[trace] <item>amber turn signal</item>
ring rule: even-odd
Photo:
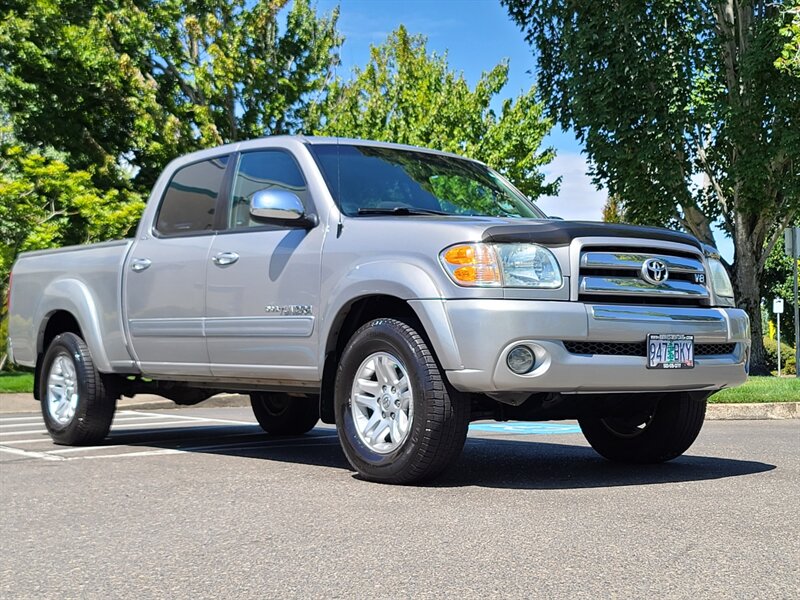
[[[460,244],[444,250],[441,255],[441,262],[454,281],[460,285],[482,287],[492,287],[501,285],[501,276],[495,251],[491,246],[479,243],[472,244]]]

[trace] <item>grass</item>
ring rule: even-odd
[[[713,403],[755,403],[800,401],[800,379],[793,377],[781,378],[765,376],[751,376],[745,384],[737,388],[723,390],[711,397],[709,401]]]
[[[33,374],[24,372],[22,373],[0,373],[0,393],[32,393],[33,389]]]
[[[716,403],[732,403],[800,401],[800,379],[795,378],[759,377],[753,376],[742,386],[737,388],[724,390],[712,396],[709,402]],[[0,373],[0,393],[32,393],[33,387],[33,373]]]

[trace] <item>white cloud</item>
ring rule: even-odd
[[[561,176],[562,178],[559,196],[542,196],[537,201],[537,205],[548,215],[558,216],[567,220],[587,220],[598,221],[602,220],[602,210],[607,198],[607,192],[604,188],[598,191],[587,174],[588,168],[585,158],[577,153],[559,153],[551,163],[542,169],[549,181]]]

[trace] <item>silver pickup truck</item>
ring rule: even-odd
[[[747,378],[750,337],[748,316],[734,307],[731,283],[715,252],[687,234],[670,230],[550,219],[506,180],[484,164],[446,153],[399,145],[332,138],[274,137],[233,144],[187,155],[170,163],[155,185],[134,240],[22,254],[13,269],[10,298],[9,355],[20,365],[35,367],[36,392],[48,430],[57,444],[92,444],[107,436],[118,397],[148,392],[190,405],[222,391],[249,393],[257,421],[271,435],[299,435],[318,422],[335,423],[347,460],[366,479],[397,484],[434,478],[460,455],[471,419],[524,420],[577,419],[590,445],[609,460],[642,463],[669,461],[690,448],[703,423],[707,397],[719,389],[742,384]]]

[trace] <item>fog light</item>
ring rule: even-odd
[[[535,358],[531,349],[522,345],[517,345],[507,354],[507,364],[510,370],[517,374],[523,374],[528,372],[534,367]]]

